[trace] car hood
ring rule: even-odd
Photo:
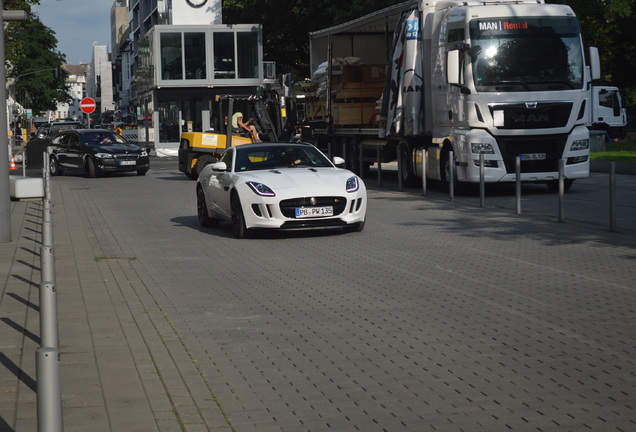
[[[318,192],[323,193],[331,190],[334,193],[338,191],[345,192],[346,184],[346,180],[355,175],[351,172],[347,170],[335,168],[283,168],[274,170],[262,171],[253,171],[240,174],[243,182],[252,181],[263,183],[276,192],[285,189],[298,188],[303,189],[306,195],[312,195]]]
[[[93,146],[96,152],[113,153],[140,153],[141,151],[140,147],[136,144],[116,143],[106,144]]]

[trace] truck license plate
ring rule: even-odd
[[[530,153],[528,154],[521,154],[520,157],[521,160],[531,161],[534,160],[544,160],[547,158],[546,153]]]
[[[296,218],[318,217],[331,216],[333,215],[333,206],[326,206],[324,207],[314,207],[300,208],[296,208]]]

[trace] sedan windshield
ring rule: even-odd
[[[511,19],[474,20],[470,22],[471,46],[470,50],[474,81],[478,91],[539,91],[565,89],[581,89],[583,84],[583,59],[578,20],[573,17],[524,17]]]
[[[123,144],[128,143],[122,136],[112,132],[102,131],[95,131],[97,132],[86,133],[82,134],[82,139],[85,144],[92,145],[99,145],[120,143]]]
[[[308,168],[333,167],[329,160],[319,151],[315,147],[308,145],[292,145],[284,146],[279,145],[275,146],[259,146],[254,148],[246,147],[237,147],[236,152],[236,164],[235,171],[239,172],[257,170],[267,170],[285,168]]]

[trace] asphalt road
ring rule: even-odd
[[[156,362],[153,369],[162,379],[166,392],[174,395],[183,430],[282,431],[550,431],[636,431],[636,288],[636,250],[634,178],[622,175],[618,180],[618,232],[608,232],[606,175],[595,175],[576,183],[565,199],[566,221],[558,222],[558,197],[543,186],[523,186],[522,215],[515,215],[514,187],[489,187],[485,208],[480,208],[478,195],[460,195],[451,203],[442,191],[431,187],[426,198],[416,189],[397,192],[394,175],[387,173],[381,189],[369,178],[368,220],[364,232],[347,234],[336,231],[269,233],[248,240],[235,240],[227,223],[206,230],[197,226],[194,183],[177,171],[175,160],[154,160],[147,176],[123,175],[94,179],[68,175],[54,178],[56,206],[78,210],[65,228],[72,235],[88,235],[91,257],[112,282],[133,314],[148,316],[154,330],[139,329],[146,342],[140,348],[157,358],[167,349],[179,368],[181,387],[171,385],[175,371]],[[187,419],[178,407],[184,391],[197,416]]]

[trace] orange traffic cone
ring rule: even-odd
[[[15,160],[13,156],[11,156],[10,161],[10,171],[16,170],[18,169],[15,163]]]

